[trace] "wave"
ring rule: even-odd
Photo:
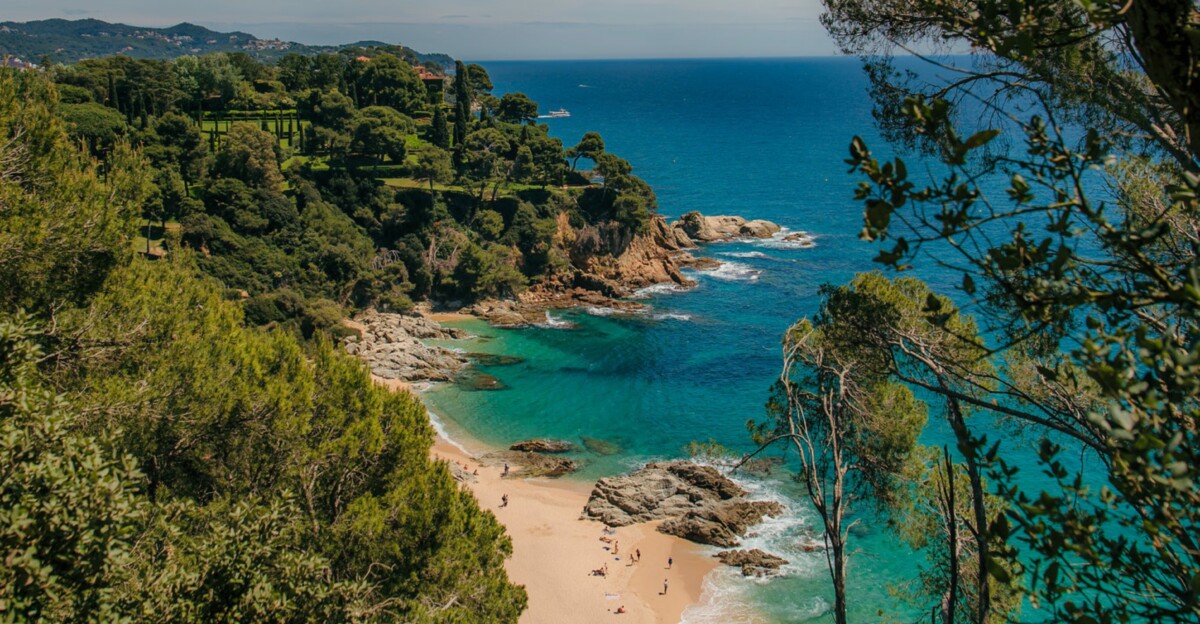
[[[663,313],[653,313],[649,314],[650,318],[660,321],[667,320],[689,321],[692,320],[692,316],[687,314],[679,313],[672,313],[667,312]]]
[[[427,414],[432,427],[435,431],[437,435],[462,452],[469,457],[473,457],[473,454],[449,435],[445,428],[444,424],[435,413],[427,409]]]
[[[533,326],[544,329],[549,329],[568,330],[577,328],[575,324],[567,320],[552,316],[549,312],[545,313],[546,320],[540,323],[535,323]]]
[[[685,292],[689,289],[672,282],[666,282],[639,289],[629,296],[630,299],[645,299],[656,295],[671,294]]]
[[[717,255],[719,255],[728,257],[743,258],[770,259],[770,256],[762,252],[756,251],[751,251],[747,252],[722,252]]]
[[[586,313],[593,316],[605,317],[610,316],[619,312],[617,309],[609,307],[589,306],[584,308]]]
[[[765,577],[743,577],[738,569],[731,567],[718,568],[705,577],[701,599],[684,612],[680,622],[691,624],[712,624],[730,622],[745,624],[756,624],[780,620],[800,622],[819,620],[827,615],[832,606],[821,596],[796,597],[783,603],[772,600],[768,609],[771,614],[763,613],[763,595],[759,588],[789,577],[812,579],[822,578],[827,572],[824,554],[812,545],[822,543],[820,532],[808,510],[799,499],[789,497],[781,491],[783,484],[773,479],[740,474],[726,475],[746,491],[750,500],[766,500],[780,503],[785,511],[776,518],[767,517],[759,524],[751,528],[739,547],[747,550],[756,548],[785,558],[790,562],[781,567],[778,575]],[[730,464],[729,458],[696,458],[696,462],[716,467],[725,474]]]
[[[801,249],[816,247],[816,236],[806,231],[794,231],[785,227],[768,239],[758,239],[755,243],[756,246],[778,249]]]
[[[725,281],[754,281],[759,279],[761,271],[744,264],[735,262],[723,262],[718,268],[700,270],[699,274]]]

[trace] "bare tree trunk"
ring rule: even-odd
[[[975,442],[966,426],[959,402],[953,398],[947,398],[948,414],[961,451],[965,459],[972,495],[972,504],[974,519],[974,531],[978,553],[977,590],[978,601],[975,622],[979,624],[987,624],[990,620],[990,574],[988,568],[990,564],[990,535],[985,505],[985,493],[982,482],[981,470],[975,448]]]
[[[960,572],[958,559],[959,555],[955,493],[954,469],[947,446],[943,446],[947,482],[946,504],[948,511],[946,520],[949,534],[949,547],[950,583],[945,611],[945,624],[951,624],[955,622],[956,609],[958,597],[958,588]]]

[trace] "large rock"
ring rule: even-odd
[[[505,328],[519,328],[526,327],[532,324],[528,318],[519,310],[515,302],[509,301],[488,300],[476,304],[469,309],[469,313],[484,319],[493,326]]]
[[[782,506],[774,502],[746,500],[745,491],[715,469],[685,461],[675,461],[649,464],[630,475],[601,479],[596,485],[583,512],[584,517],[600,520],[611,526],[625,526],[639,522],[662,520],[658,531],[701,543],[727,547],[736,546],[741,535],[765,516],[782,514]]]
[[[758,549],[744,550],[723,551],[715,555],[725,565],[741,568],[743,576],[763,576],[776,573],[780,567],[790,563],[786,560]]]
[[[777,516],[783,512],[782,506],[777,502],[763,501],[732,500],[709,504],[687,512],[684,516],[667,520],[658,526],[658,531],[699,543],[724,547],[731,547],[739,545],[738,537],[744,535],[747,529],[761,521],[766,516]]]
[[[769,238],[783,229],[777,224],[763,220],[753,220],[745,223],[739,229],[739,233],[743,236],[758,238]]]
[[[585,516],[600,520],[611,526],[625,526],[635,523],[683,516],[700,505],[745,495],[742,489],[711,467],[700,466],[684,461],[649,464],[635,473],[625,476],[605,478],[598,481],[584,510]]]
[[[748,221],[740,216],[705,216],[698,212],[693,211],[683,215],[680,220],[672,224],[672,228],[678,230],[694,241],[707,242],[720,242],[749,237],[758,238],[768,238],[781,230],[780,225],[764,220]]]
[[[512,469],[509,474],[510,477],[559,477],[578,470],[579,464],[575,461],[570,459],[530,452],[508,451],[499,451],[484,455],[481,459],[489,465],[509,464]]]
[[[445,348],[426,345],[421,340],[430,339],[445,340],[463,338],[466,334],[460,330],[444,327],[434,321],[418,316],[382,313],[370,310],[355,320],[361,335],[348,338],[344,347],[347,352],[364,360],[377,377],[408,382],[421,381],[448,381],[468,363],[465,358]]]
[[[568,452],[574,449],[574,445],[570,442],[561,440],[541,439],[533,439],[516,443],[510,446],[510,450],[525,452],[550,453],[561,453]]]

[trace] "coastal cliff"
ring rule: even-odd
[[[694,256],[691,252],[701,244],[724,242],[749,238],[769,238],[781,230],[779,225],[764,220],[749,220],[736,216],[706,216],[691,211],[672,224],[659,214],[652,217],[643,232],[637,232],[613,222],[576,228],[565,213],[559,215],[553,243],[569,264],[540,279],[512,301],[486,300],[463,310],[499,326],[516,327],[540,322],[546,309],[574,307],[584,305],[609,307],[617,309],[639,309],[641,304],[624,300],[638,290],[660,284],[673,284],[683,288],[693,288],[696,283],[683,272],[684,268],[714,268],[721,263],[710,258]]]

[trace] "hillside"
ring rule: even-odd
[[[246,32],[220,32],[189,23],[163,28],[152,28],[110,23],[93,19],[74,20],[51,19],[29,22],[0,22],[0,57],[11,56],[35,63],[47,56],[57,63],[72,63],[82,59],[122,54],[135,58],[164,59],[215,52],[244,52],[256,58],[269,60],[291,53],[308,55],[332,52],[349,47],[374,47],[390,45],[378,42],[360,42],[338,46],[313,46],[276,39],[262,39]],[[404,48],[423,63],[432,61],[444,66],[453,65],[453,59],[444,54],[424,54]]]

